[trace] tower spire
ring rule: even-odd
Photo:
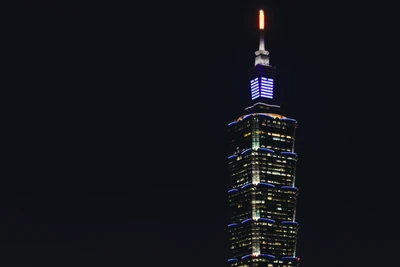
[[[265,21],[264,14],[263,10],[260,10],[259,13],[259,23],[260,37],[259,50],[265,50],[264,39],[264,35]]]
[[[255,53],[256,56],[255,61],[255,65],[264,65],[269,66],[269,51],[265,50],[264,35],[265,21],[265,17],[264,12],[265,11],[261,10],[259,12],[259,28],[260,34],[259,51],[258,49]]]

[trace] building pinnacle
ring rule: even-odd
[[[256,56],[255,61],[255,65],[262,65],[269,66],[269,51],[265,50],[264,36],[265,20],[264,12],[265,11],[261,10],[259,12],[259,28],[260,34],[259,51],[258,49],[255,53]]]

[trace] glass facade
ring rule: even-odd
[[[230,246],[230,257],[227,264],[232,267],[279,267],[298,266],[299,259],[296,255],[296,247],[297,235],[299,227],[296,221],[296,203],[298,191],[295,185],[297,155],[294,151],[295,137],[297,121],[280,114],[280,109],[273,96],[274,84],[270,82],[265,89],[260,81],[273,81],[275,77],[275,68],[271,66],[258,64],[256,60],[256,65],[249,71],[249,75],[252,104],[245,111],[243,115],[228,125],[229,137],[229,153],[228,162],[230,178],[230,188],[228,192],[229,208],[229,222],[228,227]]]

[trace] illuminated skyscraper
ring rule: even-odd
[[[228,192],[230,220],[228,227],[230,243],[230,257],[227,264],[232,267],[284,267],[295,266],[299,265],[299,259],[296,255],[296,246],[298,227],[296,220],[296,202],[298,191],[295,184],[297,155],[294,151],[295,135],[297,120],[286,117],[280,113],[280,107],[274,96],[276,69],[269,63],[269,52],[265,49],[263,31],[264,33],[264,12],[260,9],[259,16],[260,42],[259,50],[255,52],[255,65],[249,72],[251,99],[251,105],[245,109],[244,114],[228,125],[230,136],[230,148],[228,160],[231,187]]]

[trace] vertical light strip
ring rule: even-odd
[[[264,12],[265,11],[261,10],[259,12],[259,29],[262,30],[263,30],[265,26]]]

